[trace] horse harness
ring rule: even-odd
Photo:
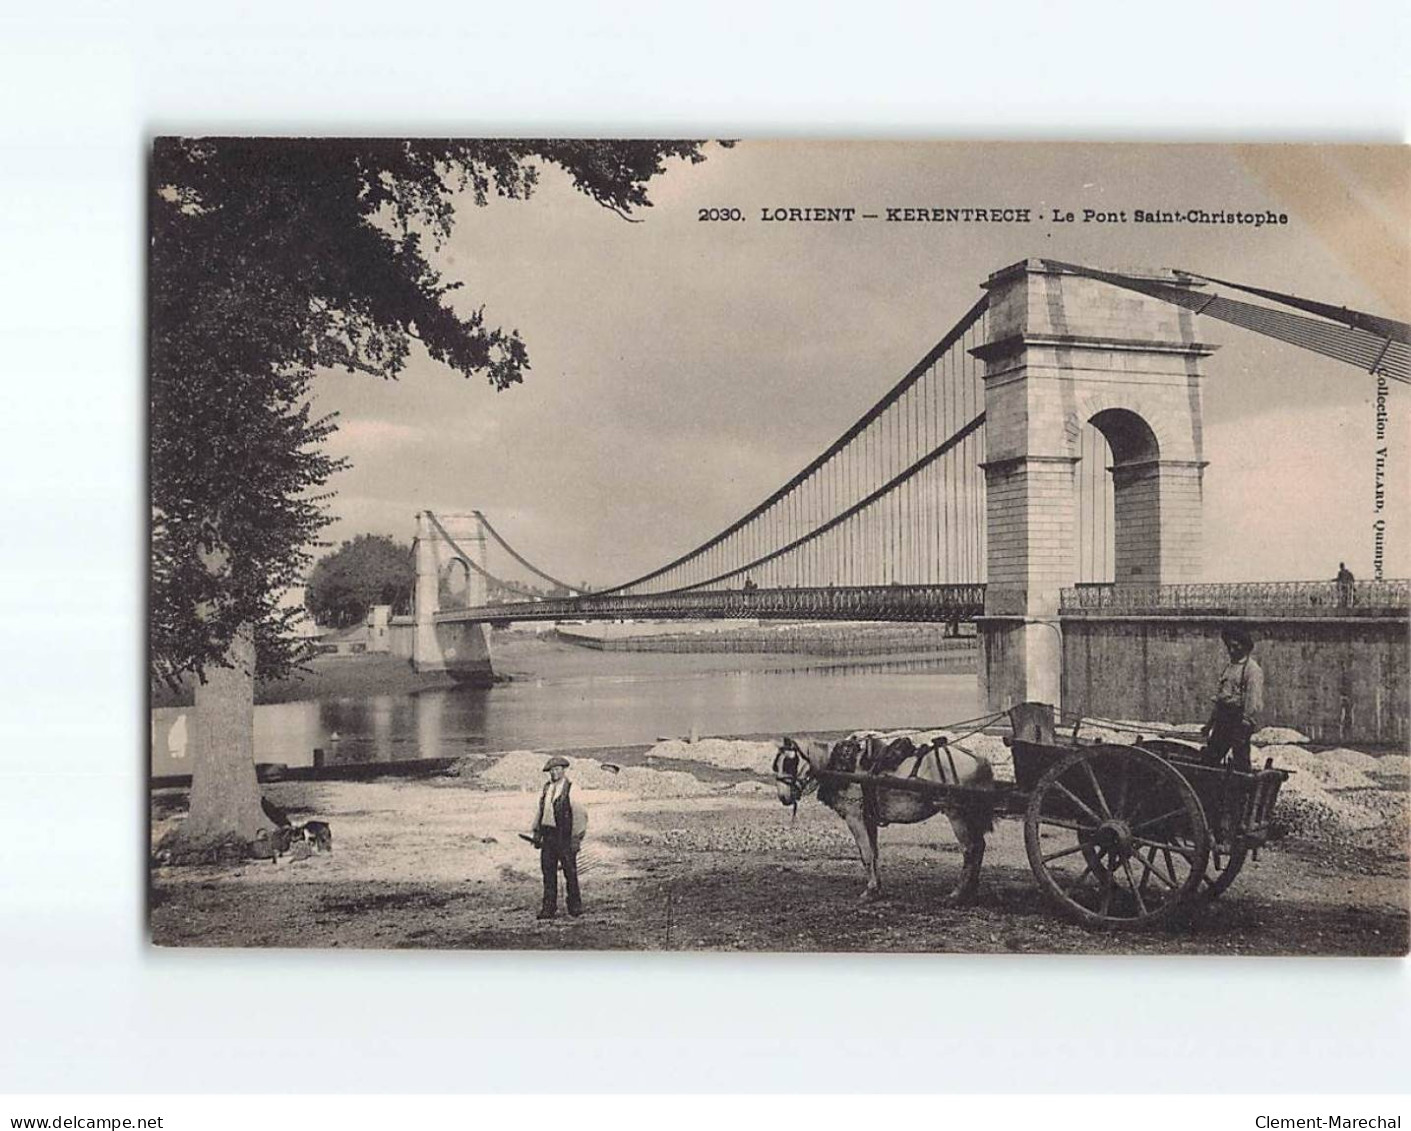
[[[959,784],[960,776],[947,738],[943,736],[919,747],[904,736],[886,745],[881,751],[872,750],[872,756],[863,763],[869,774],[880,778],[899,768],[907,759],[913,759],[910,771],[904,776],[911,780],[917,780],[928,753],[934,758],[937,776],[940,784]],[[890,823],[882,819],[879,803],[879,787],[863,783],[862,788],[865,814],[870,822],[877,826],[884,826]],[[950,771],[949,781],[941,757],[943,751]]]
[[[914,760],[906,778],[917,779],[927,754],[934,756],[937,776],[940,784],[960,784],[960,776],[948,739],[941,737],[919,748],[904,736],[879,749],[872,743],[856,764],[869,775],[879,778],[885,777],[909,758]],[[818,788],[820,779],[816,773],[800,774],[801,764],[808,761],[792,738],[785,737],[776,756],[773,768],[775,780],[789,786],[792,806],[796,817],[798,803],[810,792]],[[881,817],[878,801],[878,787],[865,783],[861,785],[865,813],[869,822],[879,826],[887,824]],[[830,749],[830,764],[843,742]],[[945,756],[945,764],[940,760],[943,752]],[[946,773],[947,764],[949,768],[949,780]]]
[[[798,804],[809,792],[818,788],[819,778],[811,772],[805,777],[799,774],[801,763],[808,763],[802,751],[792,738],[785,737],[776,755],[773,768],[775,780],[789,786],[794,816],[796,817]]]

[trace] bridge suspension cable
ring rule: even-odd
[[[537,567],[520,555],[494,528],[482,512],[477,510],[472,512],[479,520],[483,528],[514,560],[536,576],[562,589],[573,590],[575,587],[553,577]]]
[[[906,483],[938,459],[946,455],[982,426],[985,418],[982,412],[937,448],[921,458],[866,497],[817,527],[784,546],[722,574],[670,592],[684,592],[716,584],[739,577],[764,566],[782,556],[800,548],[832,531],[843,523],[864,511],[889,493]]]
[[[1411,325],[1402,322],[1340,306],[1336,306],[1260,288],[1228,281],[1183,270],[1184,275],[1225,286],[1316,314],[1326,318],[1402,344],[1411,345]]]
[[[469,554],[465,552],[432,511],[426,513],[433,527],[452,552],[454,557],[483,577],[490,583],[516,595],[531,599],[537,598],[541,595],[495,576],[475,561]],[[517,560],[523,561],[516,556]]]
[[[1343,362],[1369,373],[1379,373],[1403,383],[1411,383],[1411,326],[1390,319],[1264,290],[1184,272],[1188,276],[1227,286],[1324,316],[1313,318],[1145,279],[1046,259],[1047,265],[1141,293]]]
[[[682,592],[727,582],[765,587],[976,583],[984,576],[984,479],[980,466],[983,393],[979,364],[969,351],[984,339],[985,296],[897,383],[832,444],[771,495],[714,537],[656,570],[597,593],[601,595]]]
[[[718,534],[655,570],[577,601],[612,607],[614,615],[632,615],[635,602],[678,593],[684,602],[731,600],[747,611],[768,593],[801,613],[827,605],[826,616],[852,611],[842,592],[875,594],[896,585],[928,595],[916,608],[944,608],[971,601],[986,577],[986,501],[983,463],[984,385],[974,348],[985,342],[988,300],[986,295],[882,397],[835,441],[768,497]],[[1238,290],[1305,313],[1292,313],[1145,278],[1047,260],[1048,266],[1156,298],[1402,382],[1411,382],[1411,326],[1391,319],[1186,272],[1187,277]],[[1114,516],[1109,444],[1089,425],[1080,439],[1076,485],[1080,583],[1112,581]],[[494,576],[462,550],[433,514],[434,528],[463,562],[501,590],[538,601],[542,595]],[[482,526],[518,565],[557,587],[571,588],[523,558],[477,510]]]

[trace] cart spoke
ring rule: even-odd
[[[1112,814],[1095,772],[1090,762],[1085,760],[1081,764],[1093,788],[1098,804],[1101,809],[1104,818],[1111,818]]]
[[[1138,832],[1142,829],[1172,818],[1183,815],[1187,812],[1184,805],[1155,817],[1148,819],[1132,826],[1132,832]]]
[[[1195,857],[1193,851],[1188,851],[1178,844],[1151,840],[1134,836],[1132,839],[1133,843],[1146,847],[1151,847],[1162,850],[1173,851],[1180,855],[1193,865]]]
[[[1144,870],[1138,882],[1139,889],[1144,892],[1149,891],[1149,881],[1155,873],[1152,863],[1152,856],[1144,857],[1139,849],[1133,854]]]
[[[1143,917],[1149,913],[1144,899],[1131,871],[1129,860],[1125,858],[1122,861],[1122,866],[1125,873],[1133,895],[1136,900],[1140,912]]]
[[[1160,872],[1155,866],[1155,862],[1157,850],[1153,847],[1150,851],[1150,857],[1143,857],[1137,852],[1137,858],[1143,863],[1144,873],[1141,881],[1144,886],[1147,879],[1152,876],[1171,890],[1176,890],[1177,886],[1174,882],[1174,875],[1169,879]]]
[[[1115,811],[1120,816],[1125,814],[1125,809],[1128,792],[1128,788],[1131,769],[1129,761],[1123,760]],[[1138,804],[1131,815],[1129,823],[1134,822],[1140,805]]]
[[[1110,867],[1105,873],[1099,914],[1104,917],[1108,915],[1111,902],[1111,898],[1115,885],[1115,873]]]
[[[1100,825],[1104,819],[1096,813],[1060,781],[1054,781],[1053,786],[1056,790],[1060,790],[1091,818]]]
[[[1043,863],[1048,863],[1054,860],[1074,854],[1082,851],[1090,846],[1081,843],[1074,846],[1051,853],[1042,857]]]
[[[1170,847],[1168,846],[1162,849],[1164,858],[1166,862],[1167,870],[1174,886],[1179,887],[1181,882],[1178,879]]]
[[[1045,827],[1049,826],[1082,833],[1095,833],[1099,830],[1097,825],[1086,825],[1065,819],[1043,816],[1040,821]]]

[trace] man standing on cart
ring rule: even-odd
[[[1251,770],[1251,736],[1259,729],[1264,697],[1264,677],[1261,667],[1252,657],[1253,639],[1245,629],[1236,626],[1224,629],[1220,635],[1230,657],[1220,676],[1211,714],[1201,733],[1206,742],[1204,759],[1211,764],[1225,764],[1227,760],[1236,770]]]

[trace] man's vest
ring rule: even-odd
[[[543,832],[557,836],[560,840],[566,842],[571,838],[573,826],[573,811],[570,799],[572,782],[565,779],[563,791],[553,802],[554,826],[551,828],[542,824],[543,805],[548,792],[555,784],[551,781],[546,783],[544,789],[541,793],[536,814],[536,826]]]

